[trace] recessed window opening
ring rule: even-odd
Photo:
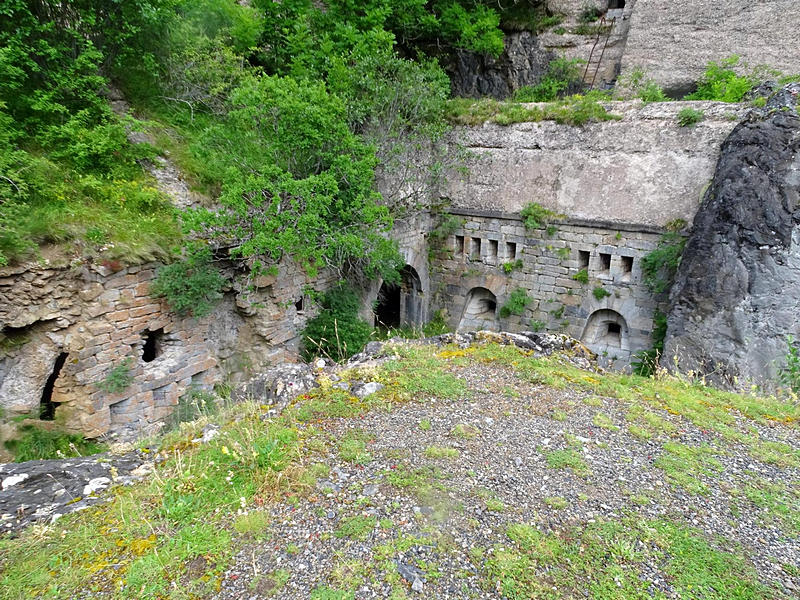
[[[497,305],[496,301],[489,299],[485,299],[481,301],[480,310],[484,313],[488,312],[493,313],[496,311]]]
[[[511,260],[516,259],[517,251],[517,244],[513,242],[506,242],[506,257]]]
[[[295,303],[295,308],[297,313],[302,313],[304,310],[304,297],[301,296]]]
[[[481,238],[470,238],[470,260],[480,260],[481,254]]]
[[[611,263],[611,255],[604,253],[599,253],[600,265],[600,271],[609,271]]]
[[[144,344],[143,345],[142,358],[143,362],[151,362],[161,355],[162,351],[164,332],[162,328],[153,331],[145,330],[143,333]]]
[[[65,364],[69,354],[63,351],[55,360],[53,369],[45,384],[42,394],[40,404],[40,419],[52,421],[55,417],[55,412],[59,403],[52,402],[52,399],[55,383],[59,376],[62,369]]]
[[[623,274],[631,274],[633,267],[633,257],[625,256],[621,256],[621,262],[622,270]]]
[[[621,328],[620,324],[612,322],[610,322],[606,325],[608,325],[607,329],[607,333],[610,335],[614,335],[619,336],[621,332]]]
[[[495,260],[498,256],[498,241],[496,240],[489,240],[489,257],[491,258],[495,258]]]
[[[578,251],[578,255],[579,265],[580,268],[588,268],[590,259],[590,251]]]
[[[465,244],[465,240],[464,236],[457,235],[455,238],[455,252],[457,257],[463,256],[464,252]]]

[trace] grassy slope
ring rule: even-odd
[[[109,503],[61,519],[55,526],[34,526],[16,539],[0,539],[0,598],[74,598],[84,589],[119,598],[199,598],[211,596],[224,584],[224,573],[237,551],[270,537],[269,507],[314,502],[315,483],[329,472],[322,458],[332,452],[349,464],[370,464],[370,436],[356,431],[336,440],[325,432],[330,425],[375,411],[431,401],[459,402],[476,392],[463,375],[479,365],[500,369],[523,389],[540,386],[543,398],[556,397],[561,389],[577,392],[590,407],[607,397],[627,411],[627,435],[663,448],[657,465],[672,486],[702,496],[720,473],[714,457],[729,447],[744,448],[752,460],[795,472],[800,466],[800,449],[762,439],[755,425],[795,429],[800,413],[796,400],[731,394],[674,378],[647,379],[616,374],[600,375],[575,368],[559,358],[532,358],[514,348],[491,345],[471,349],[402,348],[399,360],[349,374],[350,378],[381,380],[387,387],[363,401],[327,384],[300,399],[277,420],[262,421],[265,407],[250,403],[236,406],[214,420],[226,420],[221,435],[205,446],[191,442],[206,420],[188,424],[164,438],[160,451],[165,458],[148,483],[114,489]],[[628,512],[616,519],[577,523],[561,533],[545,533],[530,523],[511,521],[498,535],[505,539],[491,553],[474,555],[474,569],[487,589],[509,598],[569,597],[588,588],[596,598],[649,598],[637,575],[645,564],[658,564],[662,576],[685,597],[732,598],[781,597],[759,583],[745,550],[708,538],[678,518],[646,519],[637,516],[637,503],[649,501],[632,497]],[[800,531],[800,497],[792,489],[753,477],[745,486],[730,492],[743,511],[759,510],[795,537]],[[349,577],[334,577],[312,597],[346,598],[366,580],[381,579],[392,585],[398,599],[406,596],[391,559],[401,548],[421,542],[396,533],[389,543],[372,547],[373,562],[352,568]],[[400,492],[435,499],[442,489],[447,466],[459,464],[457,450],[429,445],[423,454],[442,468],[403,466],[387,474],[387,481]],[[580,453],[570,448],[550,451],[540,449],[548,466],[584,480],[591,475]],[[342,520],[329,539],[365,540],[378,523],[376,518],[356,515]],[[673,440],[678,423],[716,433],[721,443],[709,447],[685,445]],[[276,593],[292,574],[282,568],[261,577],[269,593]],[[544,408],[555,421],[568,419],[569,407],[555,404]],[[487,510],[504,511],[504,503],[487,490],[484,500]],[[467,441],[476,434],[466,425],[451,434]],[[599,411],[594,424],[605,429],[616,427]],[[563,497],[545,498],[551,510],[565,506]],[[424,543],[436,544],[443,538],[433,528]],[[787,573],[798,577],[796,565],[784,564]],[[419,430],[431,429],[430,421],[420,422]],[[519,393],[504,389],[511,401]],[[691,591],[716,590],[710,595]]]

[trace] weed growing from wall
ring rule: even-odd
[[[500,266],[505,274],[511,274],[515,270],[523,268],[523,262],[521,259],[517,259],[517,260],[504,263]]]
[[[637,352],[632,363],[633,370],[635,374],[647,377],[654,376],[661,356],[663,351],[667,328],[667,315],[656,309],[653,319],[653,329],[651,334],[653,341],[653,346],[648,350]]]
[[[592,293],[595,299],[599,301],[600,300],[611,295],[611,293],[601,286],[599,286],[594,288]]]
[[[667,291],[671,286],[679,265],[681,256],[687,240],[676,231],[669,231],[662,236],[656,248],[642,258],[641,265],[644,282],[654,294],[659,294]]]
[[[531,299],[523,288],[517,288],[512,291],[504,305],[500,309],[499,313],[501,318],[507,318],[513,315],[523,315],[525,308],[530,304]]]
[[[200,318],[208,314],[222,296],[221,290],[227,281],[213,264],[211,253],[206,247],[193,252],[189,252],[184,259],[160,268],[151,286],[151,293],[156,297],[165,297],[170,309],[181,315],[189,315]]]
[[[585,267],[573,275],[572,279],[579,282],[583,284],[587,284],[589,280],[588,271]]]
[[[796,347],[794,336],[788,335],[787,340],[788,349],[786,356],[786,365],[781,371],[779,375],[780,381],[791,389],[794,393],[800,393],[800,350]]]
[[[112,368],[103,381],[98,384],[98,387],[109,394],[116,394],[122,392],[130,386],[134,379],[130,372],[133,365],[133,359],[128,357],[119,364]]]
[[[563,215],[561,215],[544,207],[539,204],[534,202],[529,204],[520,212],[520,216],[526,229],[532,230],[537,229],[547,228],[552,220],[559,220],[563,219]]]
[[[680,110],[677,116],[678,124],[682,127],[687,127],[692,126],[702,121],[706,117],[703,111],[687,107]]]

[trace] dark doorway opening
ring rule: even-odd
[[[51,421],[55,419],[55,414],[58,403],[53,402],[52,399],[55,383],[59,376],[62,369],[65,364],[69,353],[63,352],[56,358],[53,369],[45,384],[42,394],[40,404],[40,419]]]
[[[378,303],[375,312],[375,325],[388,328],[395,327],[399,327],[401,322],[401,290],[399,285],[393,284],[383,283],[379,291],[377,301]]]
[[[145,362],[151,362],[161,355],[162,351],[163,339],[164,333],[163,328],[153,331],[145,330],[143,333],[144,345],[143,343],[142,360]]]
[[[627,0],[609,0],[608,10],[618,9],[621,9],[625,7],[626,1]]]

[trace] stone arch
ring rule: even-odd
[[[599,354],[607,353],[611,355],[628,354],[630,350],[630,337],[628,325],[624,317],[616,311],[609,309],[600,309],[591,314],[584,329],[581,339],[591,350]]]
[[[424,324],[423,292],[421,279],[415,268],[410,265],[406,264],[401,271],[401,280],[399,284],[394,284],[383,282],[378,292],[375,313],[375,325],[387,327],[418,327]]]
[[[479,330],[483,329],[498,330],[497,303],[497,298],[495,294],[488,289],[483,287],[473,287],[467,295],[461,318],[457,329],[460,331],[465,330]]]

